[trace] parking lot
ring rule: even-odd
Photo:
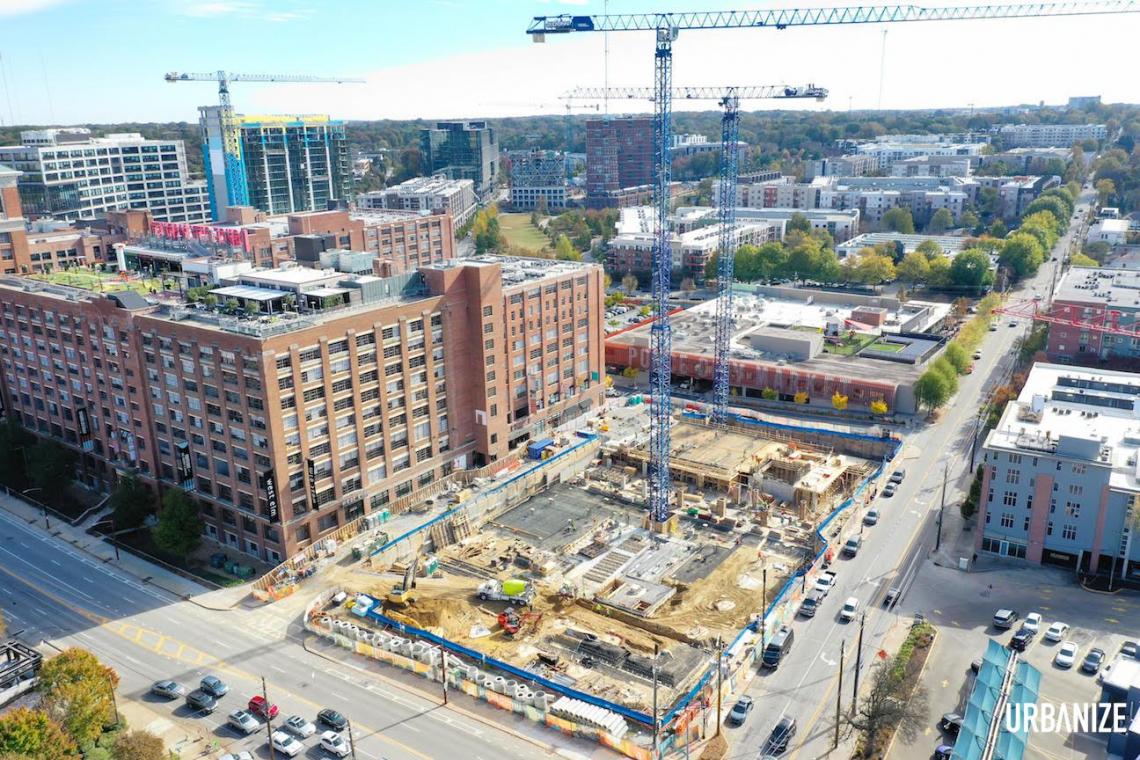
[[[1042,673],[1039,703],[1097,702],[1101,692],[1094,674],[1082,672],[1080,665],[1092,646],[1105,651],[1104,669],[1118,654],[1124,641],[1140,639],[1140,601],[1133,591],[1108,596],[1079,589],[1070,572],[1046,567],[988,564],[984,558],[980,570],[967,573],[926,563],[899,608],[906,614],[921,613],[937,626],[940,633],[923,677],[929,691],[929,713],[926,731],[912,743],[896,740],[889,757],[900,760],[928,756],[944,738],[936,726],[943,713],[962,712],[972,686],[971,661],[983,654],[988,637],[1007,644],[1030,612],[1042,614],[1040,631],[1022,657]],[[1105,758],[1105,743],[1094,736],[1075,734],[1031,734],[1026,758]],[[1061,644],[1045,640],[1044,633],[1057,620],[1071,625],[1063,639],[1079,646],[1076,662],[1069,670],[1054,665],[1054,658]],[[991,620],[999,608],[1014,609],[1020,617],[1009,630],[997,630]]]

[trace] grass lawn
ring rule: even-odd
[[[902,351],[906,346],[907,344],[882,341],[877,341],[869,347],[871,350],[875,350],[887,353],[896,353]]]
[[[153,278],[133,278],[124,282],[117,274],[95,272],[79,269],[68,271],[57,271],[45,274],[39,274],[31,275],[32,278],[56,284],[103,292],[109,292],[121,290],[134,290],[142,294],[148,294],[151,289],[161,290],[161,281]]]
[[[537,252],[550,246],[549,240],[543,232],[530,224],[530,213],[500,213],[498,217],[500,228],[510,245],[516,246]]]
[[[824,352],[845,356],[851,356],[855,354],[870,342],[875,340],[876,336],[872,335],[856,333],[853,337],[846,335],[839,337],[836,343],[834,338],[829,338],[824,347]]]

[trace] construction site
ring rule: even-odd
[[[473,518],[474,510],[460,511],[423,529],[417,541],[405,541],[348,570],[339,580],[345,590],[382,610],[383,619],[409,626],[566,687],[648,715],[653,707],[655,670],[658,706],[670,705],[690,691],[711,666],[718,642],[733,642],[744,628],[758,630],[764,609],[795,573],[812,562],[823,548],[816,529],[875,470],[879,451],[844,449],[789,432],[737,425],[717,429],[702,420],[680,419],[673,425],[671,467],[675,485],[671,515],[663,524],[647,521],[647,438],[640,429],[626,436],[592,440],[588,458],[500,499]],[[333,614],[352,620],[351,608]]]

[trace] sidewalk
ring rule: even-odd
[[[211,589],[124,550],[120,550],[116,558],[116,548],[102,539],[86,533],[82,526],[73,526],[61,519],[51,516],[47,520],[51,530],[45,529],[45,521],[42,511],[37,507],[13,496],[0,492],[0,509],[36,529],[47,532],[77,549],[106,564],[115,566],[121,571],[139,580],[206,609],[217,611],[229,611],[239,606],[249,593],[245,585],[220,589]]]

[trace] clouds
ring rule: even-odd
[[[197,2],[193,0],[179,0],[172,9],[175,15],[197,19],[209,19],[229,17],[254,21],[258,20],[276,23],[281,23],[299,20],[311,15],[315,9],[304,7],[297,7],[289,9],[282,9],[278,7],[269,8],[260,3],[247,0],[213,0],[209,2]],[[8,0],[0,0],[1,3]]]
[[[22,15],[36,13],[61,4],[69,0],[0,0],[0,17]]]

